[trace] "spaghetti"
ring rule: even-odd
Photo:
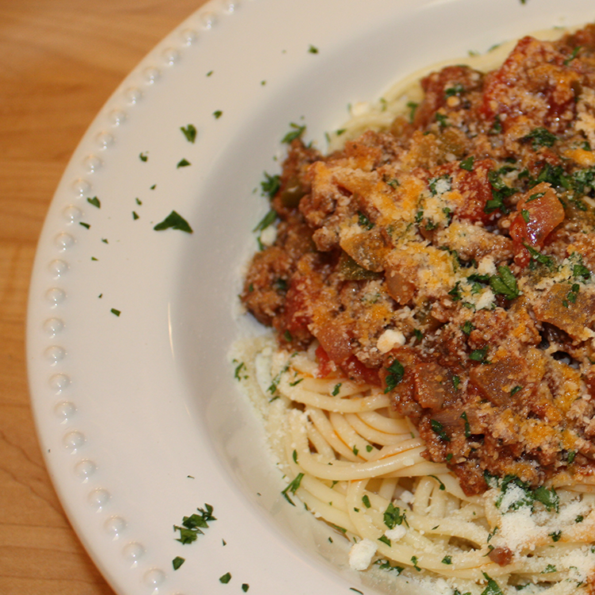
[[[277,340],[257,339],[238,345],[234,358],[247,368],[243,377],[264,416],[272,447],[289,482],[283,495],[294,505],[293,497],[354,542],[349,561],[356,571],[376,566],[411,580],[431,580],[436,593],[495,595],[522,590],[557,595],[595,591],[595,421],[595,366],[592,362],[595,313],[595,201],[595,160],[589,143],[595,142],[595,27],[591,26],[555,41],[520,40],[499,67],[482,57],[483,68],[458,65],[424,73],[420,86],[411,79],[391,91],[375,107],[354,117],[331,141],[332,152],[326,158],[294,137],[279,183],[271,190],[273,218],[281,220],[250,265],[241,299],[258,320],[277,329]]]

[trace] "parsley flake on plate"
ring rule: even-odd
[[[172,228],[171,229],[183,231],[187,233],[194,233],[187,221],[173,209],[172,212],[162,221],[156,225],[152,228],[157,231],[161,231]]]
[[[196,138],[197,131],[194,125],[193,124],[189,124],[185,127],[180,127],[180,129],[184,135],[188,142],[194,143]]]

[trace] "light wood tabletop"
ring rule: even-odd
[[[201,0],[0,0],[0,215],[0,594],[5,595],[110,595],[114,593],[93,564],[69,524],[46,471],[34,428],[27,383],[25,349],[25,328],[27,293],[36,244],[53,193],[76,145],[97,112],[126,75],[155,44],[206,1]]]

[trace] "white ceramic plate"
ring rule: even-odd
[[[547,27],[595,21],[593,0],[379,0],[230,0],[208,3],[155,48],[128,77],[98,115],[78,147],[57,190],[40,239],[30,292],[28,324],[28,357],[31,393],[41,443],[53,481],[75,530],[114,590],[122,595],[240,593],[244,583],[256,594],[348,593],[350,588],[370,593],[385,588],[346,568],[346,547],[327,542],[328,530],[302,510],[289,506],[279,493],[284,484],[268,459],[259,422],[236,386],[226,354],[237,335],[256,330],[248,320],[234,317],[242,263],[256,246],[251,230],[268,208],[257,191],[263,171],[278,172],[282,137],[291,122],[307,124],[306,138],[325,148],[324,132],[338,129],[347,116],[347,103],[377,98],[392,81],[424,65],[488,48],[493,44]],[[194,544],[180,545],[171,527],[207,503],[213,505],[217,519]],[[152,229],[174,209],[187,220],[195,233]],[[192,123],[198,131],[194,144],[179,129]],[[187,560],[176,572],[171,565],[176,555]],[[227,585],[218,580],[228,572],[233,576]],[[191,165],[176,167],[183,158]]]

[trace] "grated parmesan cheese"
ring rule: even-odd
[[[352,546],[349,553],[349,564],[352,569],[358,571],[365,571],[370,565],[373,557],[376,553],[377,549],[377,545],[372,541],[366,538],[365,538]]]

